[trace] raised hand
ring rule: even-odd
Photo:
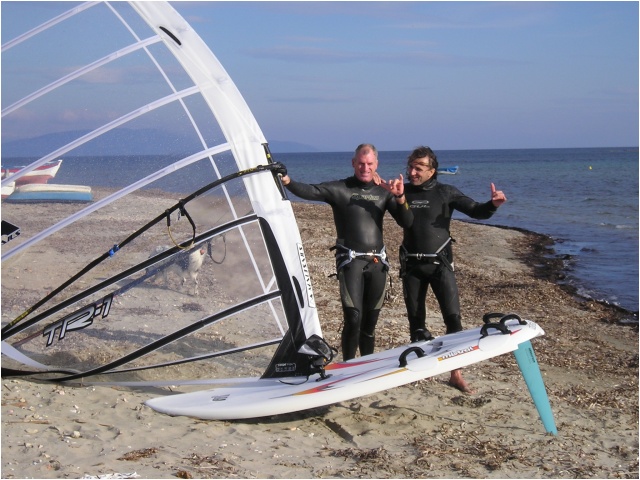
[[[399,178],[387,181],[379,177],[376,177],[380,180],[376,182],[376,178],[374,176],[374,181],[381,186],[394,195],[394,196],[399,197],[404,194],[404,179],[401,173]],[[377,176],[377,172],[375,175]]]
[[[491,183],[491,200],[494,206],[498,207],[507,201],[507,199],[503,192],[499,190],[496,190],[494,183]]]

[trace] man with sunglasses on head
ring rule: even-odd
[[[439,183],[437,179],[438,160],[435,154],[428,146],[417,147],[409,156],[407,163],[407,178],[409,183],[404,186],[404,195],[414,217],[412,225],[404,230],[403,241],[400,247],[400,271],[412,342],[433,339],[432,335],[426,327],[426,297],[428,286],[432,288],[441,310],[447,334],[462,331],[459,296],[455,276],[450,231],[450,220],[455,209],[474,219],[489,219],[507,199],[503,192],[497,190],[491,183],[491,200],[485,203],[478,203],[453,186]],[[452,370],[449,384],[465,393],[474,393],[461,376],[461,369]],[[383,187],[398,191],[397,180],[381,181]]]

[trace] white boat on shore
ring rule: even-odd
[[[3,200],[5,199],[13,193],[15,189],[15,182],[10,182],[5,185],[1,187],[1,197]]]
[[[93,199],[91,187],[79,185],[36,184],[27,184],[16,187],[14,191],[5,200],[6,202],[17,203],[56,202],[91,202]]]
[[[62,158],[54,161],[43,164],[15,179],[15,186],[17,187],[28,184],[46,184],[50,180],[55,177],[62,163]],[[21,170],[25,168],[25,166],[11,166],[9,167],[2,167],[1,172],[1,178],[3,179],[14,176]]]

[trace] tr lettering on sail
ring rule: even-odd
[[[58,340],[62,340],[66,335],[67,331],[81,330],[89,326],[93,323],[93,319],[100,316],[104,319],[108,315],[112,301],[112,295],[109,295],[100,301],[94,304],[83,308],[46,327],[43,332],[43,336],[47,338],[47,347],[52,345],[56,335],[56,331],[59,331]]]

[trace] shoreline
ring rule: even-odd
[[[554,247],[557,242],[549,235],[522,228],[495,224],[491,224],[486,226],[501,229],[518,231],[524,234],[536,237],[541,241],[531,243],[532,253],[527,256],[523,256],[523,261],[536,265],[536,271],[539,272],[539,278],[545,279],[553,282],[568,293],[574,295],[577,301],[586,302],[595,302],[605,307],[610,308],[618,312],[624,317],[632,316],[632,319],[624,318],[620,318],[618,321],[625,325],[638,325],[639,321],[638,318],[640,311],[636,310],[631,310],[604,300],[600,300],[578,294],[578,287],[568,284],[563,281],[567,275],[567,269],[565,265],[565,261],[575,257],[567,254],[560,254],[556,253]],[[464,219],[455,219],[454,222],[483,225],[480,221],[471,221]]]
[[[576,296],[576,298],[586,302],[595,302],[613,309],[632,318],[620,318],[624,325],[637,325],[639,321],[640,310],[634,310],[615,304],[603,299],[597,299],[579,294],[580,281],[577,286],[564,282],[569,273],[565,262],[577,257],[573,255],[556,253],[555,248],[557,243],[551,235],[519,227],[493,223],[489,224],[465,218],[456,218],[451,221],[475,225],[482,225],[499,229],[511,230],[534,236],[540,239],[542,246],[534,257],[526,260],[537,260],[540,264],[541,276],[557,283],[559,287]],[[319,205],[316,203],[296,198],[290,199],[295,210],[295,205]],[[387,224],[393,224],[393,219],[388,219]]]
[[[513,312],[537,322],[547,334],[532,341],[544,378],[559,436],[546,435],[512,355],[508,354],[464,368],[464,376],[476,393],[468,396],[449,386],[446,374],[379,393],[315,409],[244,421],[209,421],[159,414],[144,405],[144,401],[162,393],[159,389],[55,384],[30,381],[26,378],[2,379],[2,478],[97,478],[101,475],[123,478],[135,472],[136,478],[536,478],[638,478],[638,330],[612,323],[619,313],[595,302],[582,302],[536,271],[543,248],[540,235],[480,224],[453,221],[452,233],[464,328],[477,327],[483,314],[492,311]],[[294,203],[324,336],[330,345],[339,345],[342,317],[332,251],[336,237],[329,205]],[[376,330],[376,351],[408,343],[407,321],[397,269],[397,254],[401,231],[390,218],[385,221],[385,238],[391,261],[389,293]],[[428,326],[435,336],[444,334],[444,325],[431,293],[428,299]]]

